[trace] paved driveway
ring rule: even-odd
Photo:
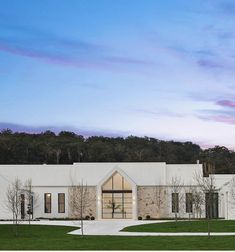
[[[95,221],[85,222],[84,225],[84,235],[105,235],[126,236],[206,236],[209,234],[205,233],[190,233],[192,232],[184,233],[169,233],[163,232],[159,233],[155,232],[120,232],[124,227],[136,225],[155,223],[169,222],[169,220],[149,221],[143,221],[123,220],[104,220],[100,221]],[[212,236],[222,236],[235,235],[235,232],[225,233],[220,232],[222,233],[211,233]],[[70,232],[69,234],[77,235],[81,235],[81,229],[80,229]]]
[[[102,220],[100,221],[94,221],[84,222],[84,234],[87,235],[132,235],[136,236],[136,233],[130,232],[118,232],[121,230],[125,227],[129,226],[145,224],[149,223],[153,223],[168,222],[163,220],[161,221],[144,221],[124,220]],[[81,234],[81,229],[80,229],[70,232],[70,234],[79,235]]]

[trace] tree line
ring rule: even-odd
[[[216,173],[235,173],[235,152],[223,146],[216,146],[213,148],[203,149],[198,145],[191,142],[165,141],[150,137],[145,137],[129,136],[125,138],[121,137],[115,137],[93,136],[87,138],[69,131],[62,131],[57,134],[51,131],[47,131],[35,134],[16,132],[7,129],[0,132],[0,164],[71,164],[75,162],[165,162],[171,164],[194,163],[198,160],[202,163],[209,163],[213,165]]]

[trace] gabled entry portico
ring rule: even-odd
[[[98,219],[136,219],[136,185],[124,172],[117,168],[107,175],[99,184],[97,190],[98,195],[97,199]]]

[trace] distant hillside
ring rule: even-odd
[[[235,173],[235,152],[230,150],[223,146],[216,146],[213,148],[202,150],[199,145],[189,142],[162,141],[154,138],[130,136],[125,138],[119,137],[110,137],[94,136],[85,138],[72,132],[62,131],[57,134],[51,131],[47,131],[37,134],[21,133],[13,132],[7,129],[0,132],[0,163],[3,164],[69,164],[75,162],[158,162],[163,161],[169,163],[196,163],[197,159],[202,163],[211,163],[215,168],[215,173]]]

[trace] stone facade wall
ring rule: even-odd
[[[171,195],[172,191],[170,187],[158,186],[137,186],[137,207],[138,211],[137,212],[137,216],[146,219],[147,214],[152,218],[174,218],[176,214],[172,212],[172,197]],[[193,204],[193,213],[186,213],[186,202],[185,193],[190,191],[190,187],[184,186],[179,194],[179,211],[177,215],[180,218],[196,218],[205,217],[205,207],[203,203],[201,207],[202,209],[200,216],[196,210]]]
[[[87,190],[84,197],[83,198],[84,210],[83,217],[89,216],[91,217],[92,216],[96,218],[97,213],[96,204],[96,186],[84,186],[83,191],[86,190]],[[73,187],[69,188],[69,195],[68,199],[69,203],[69,217],[74,218],[80,218],[81,213],[80,209],[81,195],[81,191],[79,188],[79,186],[75,187],[77,188]]]
[[[144,220],[148,214],[151,218],[162,218],[167,216],[165,216],[167,205],[166,207],[167,197],[167,191],[165,187],[159,186],[138,186],[137,189],[137,195],[138,203],[137,201],[138,214],[137,212],[138,217],[141,216]]]

